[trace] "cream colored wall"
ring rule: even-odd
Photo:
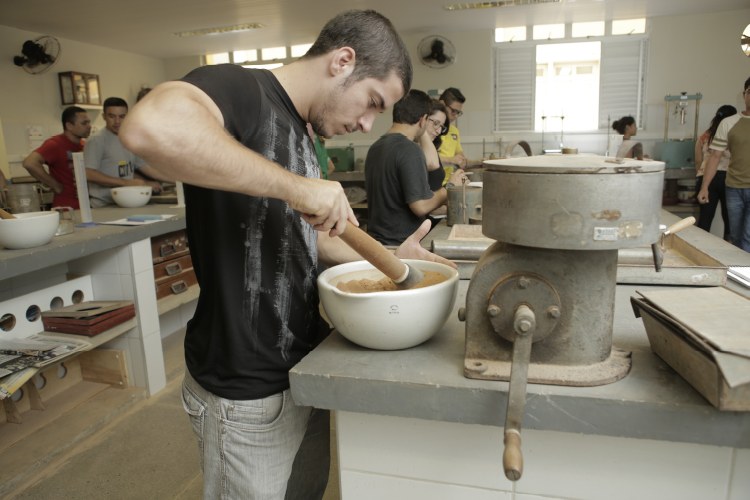
[[[750,59],[741,52],[739,45],[740,35],[750,20],[750,8],[741,10],[699,15],[654,18],[650,22],[644,118],[639,136],[649,154],[655,142],[663,137],[664,125],[664,95],[686,91],[691,94],[701,92],[704,97],[701,103],[699,129],[705,129],[719,105],[728,103],[739,107],[743,106],[741,96],[742,84],[750,75]],[[456,86],[467,96],[466,112],[459,120],[464,146],[471,158],[480,158],[485,140],[488,154],[497,150],[499,141],[513,139],[492,133],[493,94],[492,43],[494,34],[489,30],[463,33],[423,33],[403,36],[411,51],[415,69],[414,88],[426,89]],[[442,34],[454,43],[457,53],[456,63],[445,69],[431,69],[419,63],[415,51],[420,39],[427,34]],[[391,121],[390,111],[380,116],[371,134],[355,134],[329,141],[329,145],[335,147],[354,142],[357,159],[365,156],[368,145],[387,129]],[[566,134],[567,140],[584,151],[603,153],[606,148],[606,133],[582,134]],[[680,131],[670,124],[670,138],[681,132],[692,134],[693,127],[689,124],[685,131]],[[529,134],[527,138],[536,152],[541,146],[532,141],[538,140],[537,134]]]
[[[462,134],[465,128],[469,134],[472,129],[479,135],[491,130],[492,90],[492,32],[483,30],[479,31],[451,33],[448,37],[456,49],[456,59],[452,65],[439,69],[431,68],[419,62],[416,50],[419,43],[424,37],[440,33],[427,32],[405,35],[403,37],[412,58],[414,73],[412,88],[427,91],[433,89],[443,90],[448,87],[458,87],[467,98],[464,108],[466,119],[461,118]],[[392,113],[390,109],[377,118],[372,131],[368,134],[357,134],[336,140],[345,143],[348,138],[356,144],[373,142],[390,127],[392,120]]]
[[[645,141],[659,139],[663,133],[664,95],[683,91],[703,93],[699,126],[704,129],[717,107],[725,103],[741,105],[741,85],[750,74],[750,60],[739,50],[739,37],[750,18],[750,9],[710,14],[653,18],[651,22],[647,73],[645,127],[639,135]],[[103,96],[119,95],[132,103],[141,85],[154,85],[165,80],[178,78],[200,64],[200,55],[161,60],[62,39],[63,52],[59,61],[49,72],[42,75],[28,75],[10,62],[25,40],[35,38],[38,34],[0,26],[0,62],[0,78],[4,90],[0,95],[0,116],[8,155],[11,160],[28,152],[26,129],[28,125],[42,125],[47,136],[61,131],[59,120],[61,109],[56,72],[73,70],[99,74]],[[471,157],[481,157],[483,139],[487,140],[488,154],[498,138],[492,132],[493,92],[492,71],[492,30],[446,33],[431,31],[403,34],[414,61],[413,87],[424,90],[454,86],[460,88],[468,99],[459,123]],[[458,56],[453,66],[443,69],[432,69],[419,63],[415,49],[423,36],[441,34],[452,40]],[[354,134],[329,141],[330,147],[355,143],[357,158],[363,157],[369,145],[391,125],[391,112],[387,111],[378,118],[370,134]],[[605,134],[590,134],[577,140],[591,145],[590,149],[604,151]],[[101,119],[97,117],[96,126],[103,126]]]
[[[62,49],[61,54],[56,64],[43,74],[31,75],[12,63],[13,57],[20,54],[23,42],[37,37],[41,34],[0,26],[0,79],[3,83],[0,95],[0,114],[8,158],[11,162],[13,176],[27,175],[25,170],[17,166],[18,158],[26,155],[30,151],[26,127],[33,125],[41,126],[45,137],[60,133],[62,129],[60,118],[63,108],[61,102],[57,72],[77,71],[99,75],[101,97],[118,96],[124,98],[133,106],[138,91],[142,85],[153,86],[166,79],[164,60],[118,51],[65,39],[59,39]],[[89,111],[96,126],[101,129],[104,125],[99,112]]]
[[[649,131],[663,136],[664,120],[664,96],[668,94],[674,95],[684,91],[690,94],[702,93],[699,123],[700,130],[705,130],[716,110],[721,104],[732,104],[740,110],[745,108],[741,94],[744,82],[750,75],[750,59],[741,51],[739,42],[741,34],[750,21],[750,9],[695,16],[684,16],[653,19],[651,23],[649,60],[647,76],[646,99],[648,110],[646,126]],[[670,123],[670,136],[673,127]]]
[[[165,72],[167,80],[173,80],[181,78],[193,69],[202,65],[201,56],[190,56],[188,57],[172,58],[165,61]]]

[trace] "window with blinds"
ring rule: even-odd
[[[626,115],[633,115],[640,124],[643,107],[643,101],[647,47],[647,37],[606,37],[600,41],[599,61],[570,61],[569,51],[561,50],[560,61],[549,60],[549,51],[537,51],[540,45],[565,45],[545,42],[498,43],[494,50],[495,113],[494,126],[496,131],[541,131],[546,126],[541,116],[554,117],[565,116],[565,131],[607,129],[611,121]],[[554,88],[555,80],[540,80],[540,74],[548,74],[559,79],[565,73],[565,84],[560,86],[560,94],[555,98],[554,90],[536,88],[543,83]],[[565,109],[550,106],[556,100],[565,105]],[[574,93],[577,88],[588,88],[587,92]],[[542,52],[547,54],[543,59],[537,54]],[[583,100],[592,98],[595,102],[587,102]],[[598,78],[598,83],[591,78]]]

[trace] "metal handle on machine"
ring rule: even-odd
[[[506,477],[513,482],[521,478],[523,470],[523,459],[520,432],[524,413],[528,373],[533,335],[536,328],[536,318],[532,309],[524,304],[520,304],[516,309],[514,317],[513,328],[516,334],[513,344],[513,351],[508,399],[504,432],[503,466]]]

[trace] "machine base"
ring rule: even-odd
[[[586,365],[559,365],[530,363],[528,369],[528,382],[530,383],[584,387],[589,386],[605,385],[619,380],[627,375],[631,367],[631,352],[618,349],[613,347],[609,357],[598,363]],[[511,361],[465,358],[464,374],[467,378],[487,380],[510,380]]]

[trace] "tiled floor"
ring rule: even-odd
[[[12,477],[5,475],[13,472],[0,462],[0,483],[9,484],[13,478],[16,486],[0,495],[7,498],[32,499],[99,499],[103,498],[134,499],[200,499],[202,484],[196,445],[187,419],[182,408],[179,395],[184,367],[182,353],[182,335],[177,333],[164,340],[164,351],[168,382],[167,387],[151,398],[139,400],[126,390],[106,389],[66,417],[79,421],[97,405],[112,407],[119,404],[123,408],[122,413],[102,424],[100,418],[90,433],[78,432],[75,445],[65,446],[62,442],[57,446],[49,441],[72,439],[64,430],[66,416],[60,416],[58,433],[51,428],[26,438],[7,450],[6,456],[1,459],[13,462],[15,470],[34,469],[34,473],[20,481],[18,472]],[[330,481],[324,500],[334,500],[340,498],[334,444]],[[56,453],[43,450],[64,450]]]

